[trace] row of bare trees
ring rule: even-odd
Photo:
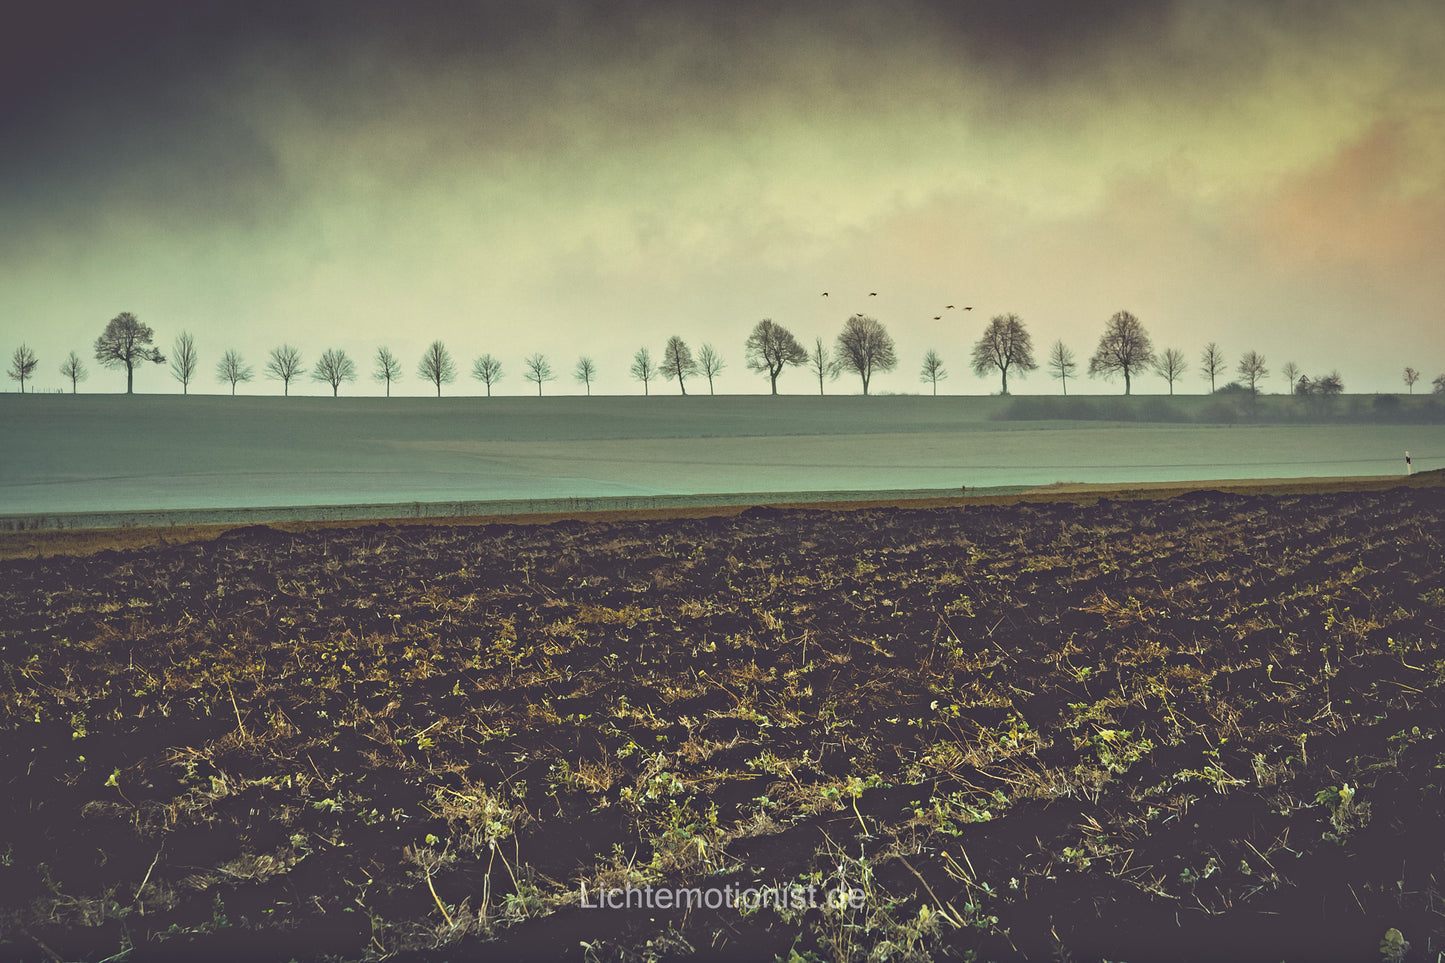
[[[755,325],[744,345],[747,369],[767,376],[772,394],[778,394],[778,378],[790,367],[805,367],[817,378],[820,395],[828,382],[846,371],[859,376],[865,396],[875,373],[894,370],[898,363],[895,343],[884,325],[873,317],[857,314],[849,317],[831,345],[819,336],[807,348],[785,327],[766,317]],[[1151,371],[1167,381],[1170,395],[1189,369],[1184,352],[1172,347],[1157,353],[1141,321],[1127,310],[1112,315],[1087,366],[1087,374],[1111,380],[1122,373],[1125,395],[1131,394],[1134,377]],[[1001,394],[1009,394],[1009,374],[1021,377],[1038,368],[1028,327],[1013,313],[992,317],[972,350],[972,369],[977,376],[999,373]],[[713,393],[715,377],[727,367],[722,355],[709,343],[695,354],[680,336],[670,336],[658,361],[645,346],[635,353],[628,372],[649,395],[652,380],[675,380],[682,394],[687,395],[687,378],[702,375]],[[134,367],[143,363],[165,364],[166,356],[153,345],[154,331],[127,311],[111,320],[95,344],[95,357],[103,366],[127,370],[127,393],[132,393]],[[310,371],[313,380],[329,384],[335,397],[343,384],[357,380],[357,364],[343,349],[326,349]],[[437,394],[457,377],[458,367],[443,341],[430,343],[417,366],[417,376],[434,386]],[[288,344],[272,349],[263,368],[266,377],[283,383],[283,393],[307,371],[299,351]],[[170,370],[186,394],[200,367],[194,337],[183,331],[176,339],[170,357]],[[1337,394],[1344,389],[1338,372],[1309,378],[1291,361],[1280,370],[1293,394]],[[1252,350],[1242,356],[1236,368],[1240,381],[1228,388],[1256,394],[1270,373],[1263,356]],[[1065,393],[1079,366],[1072,351],[1059,339],[1051,347],[1045,363]],[[253,380],[255,370],[233,349],[226,350],[216,367],[217,378],[231,387]],[[373,358],[372,378],[390,393],[392,383],[403,378],[403,363],[385,346]],[[1214,391],[1228,364],[1216,342],[1204,347],[1198,370]],[[475,360],[470,375],[485,385],[488,397],[503,377],[503,363],[488,353]],[[523,375],[542,394],[543,384],[557,380],[549,359],[539,352],[523,360]],[[35,353],[23,343],[13,356],[9,376],[23,388],[39,364]],[[937,394],[937,384],[949,374],[938,351],[927,349],[918,377]],[[73,350],[60,368],[75,392],[89,372]],[[591,356],[579,358],[571,375],[590,394],[598,369]],[[1406,366],[1403,379],[1411,393],[1421,374]],[[1433,380],[1436,393],[1445,393],[1445,374]]]

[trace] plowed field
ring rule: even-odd
[[[1164,499],[845,511],[751,510],[732,517],[460,527],[369,526],[302,532],[242,528],[205,542],[0,562],[0,951],[6,959],[619,959],[1433,960],[1445,947],[1445,488],[1270,496],[1204,492]]]

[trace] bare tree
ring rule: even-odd
[[[643,347],[637,351],[630,367],[630,372],[633,378],[642,382],[645,396],[649,393],[649,382],[657,373],[647,349]]]
[[[77,383],[87,379],[88,373],[81,359],[76,352],[72,350],[60,369],[60,373],[71,381],[73,394],[77,393]]]
[[[769,374],[772,395],[777,395],[776,379],[786,366],[805,364],[808,359],[807,353],[789,330],[766,318],[757,323],[745,343],[745,361],[749,370]]]
[[[229,382],[231,389],[231,395],[234,396],[237,382],[251,382],[253,375],[253,369],[244,363],[240,354],[232,349],[228,349],[223,355],[217,366],[217,376],[219,380]]]
[[[1412,367],[1407,366],[1404,370],[1403,375],[1403,379],[1409,390],[1409,394],[1413,394],[1413,387],[1420,377],[1420,373]]]
[[[1184,373],[1186,369],[1185,356],[1181,349],[1169,348],[1159,355],[1154,365],[1154,370],[1168,382],[1170,396],[1174,395],[1174,384]]]
[[[130,312],[122,312],[110,321],[95,343],[95,358],[104,366],[110,368],[124,366],[127,374],[127,394],[133,393],[133,374],[135,365],[144,362],[165,364],[165,357],[157,348],[151,347],[155,334],[149,326],[142,323]]]
[[[12,364],[7,373],[10,378],[19,382],[20,393],[24,393],[26,379],[30,378],[38,364],[38,358],[34,351],[23,343],[14,352],[12,356]]]
[[[1438,394],[1445,394],[1445,374],[1441,374],[1432,380],[1433,393]]]
[[[346,354],[344,350],[328,349],[323,354],[313,370],[312,376],[314,380],[327,383],[333,388],[333,397],[338,396],[339,384],[356,380],[356,365]]]
[[[708,381],[710,395],[714,394],[714,377],[726,368],[726,363],[710,343],[705,343],[700,350],[698,356],[699,368]]]
[[[595,377],[595,364],[590,357],[582,356],[578,361],[574,370],[574,379],[584,384],[588,396],[590,396],[590,386]]]
[[[1287,363],[1281,368],[1281,373],[1288,383],[1290,388],[1291,396],[1297,392],[1298,382],[1302,372],[1296,364],[1292,361]]]
[[[1216,379],[1225,369],[1226,364],[1223,355],[1216,342],[1210,342],[1205,348],[1201,357],[1201,372],[1209,378],[1211,395],[1215,392]]]
[[[265,370],[270,379],[283,381],[283,394],[289,397],[289,385],[290,381],[301,376],[305,371],[299,351],[289,344],[272,349]]]
[[[173,375],[183,385],[183,394],[188,394],[188,385],[195,375],[198,368],[198,358],[193,337],[187,332],[182,332],[177,338],[174,345],[170,368]]]
[[[813,350],[808,353],[808,362],[810,369],[814,371],[818,379],[820,396],[824,394],[824,385],[825,375],[829,380],[834,380],[838,377],[839,371],[829,352],[822,337],[816,336]]]
[[[448,350],[442,341],[434,340],[424,352],[418,368],[418,375],[425,380],[434,383],[438,398],[441,394],[441,386],[445,383],[451,383],[456,378],[456,367]]]
[[[1091,358],[1088,372],[1090,376],[1101,374],[1107,379],[1122,371],[1125,381],[1125,396],[1131,394],[1131,377],[1133,373],[1152,364],[1154,360],[1154,354],[1150,340],[1138,318],[1127,311],[1120,311],[1113,315],[1107,323],[1095,353]]]
[[[545,355],[539,353],[535,353],[524,360],[524,364],[526,368],[525,378],[536,383],[539,397],[542,396],[542,383],[555,380],[555,376]]]
[[[1258,393],[1258,383],[1268,376],[1268,370],[1265,365],[1265,357],[1252,350],[1242,356],[1238,369],[1238,373],[1247,383],[1248,390],[1252,395]]]
[[[924,356],[920,374],[920,381],[931,384],[933,397],[937,395],[937,381],[946,380],[948,375],[941,358],[934,349],[928,349]]]
[[[471,375],[485,384],[487,391],[487,397],[491,396],[493,386],[501,380],[503,371],[501,362],[488,353],[477,359],[474,363]]]
[[[891,371],[896,367],[897,361],[894,342],[884,326],[877,319],[864,315],[853,315],[846,322],[836,341],[835,348],[838,367],[860,374],[865,397],[869,391],[869,386],[873,373]]]
[[[385,383],[386,397],[389,397],[391,384],[401,379],[403,371],[400,361],[387,347],[383,346],[378,348],[374,361],[373,380],[378,383]]]
[[[973,347],[973,369],[977,375],[982,376],[992,369],[998,369],[1002,375],[1001,394],[1008,395],[1008,373],[1010,368],[1017,368],[1021,375],[1038,367],[1033,357],[1031,339],[1021,319],[1014,313],[992,317],[983,334]]]
[[[663,359],[660,368],[663,374],[670,380],[678,380],[682,395],[686,396],[685,377],[696,372],[697,365],[687,344],[677,335],[670,337],[664,349]]]
[[[1052,377],[1061,381],[1064,395],[1067,396],[1067,379],[1074,375],[1077,365],[1074,354],[1061,340],[1056,340],[1050,351],[1048,362]]]

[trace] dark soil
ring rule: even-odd
[[[1197,493],[1171,498],[836,512],[756,509],[725,517],[480,526],[364,526],[297,532],[247,527],[210,540],[0,563],[0,959],[637,959],[1434,960],[1445,947],[1445,632],[1445,488],[1274,495]],[[850,905],[596,908],[599,895],[789,887],[854,894]]]

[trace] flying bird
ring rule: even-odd
[[[967,306],[963,309],[966,311],[970,311],[973,309],[972,306]]]
[[[824,297],[828,297],[830,293],[826,292],[822,292],[821,296]]]
[[[946,306],[946,309],[954,309],[955,305],[949,304],[951,305]]]
[[[934,320],[941,320],[941,316],[934,316]]]
[[[871,297],[873,296],[877,296],[877,292],[870,292],[869,296]]]

